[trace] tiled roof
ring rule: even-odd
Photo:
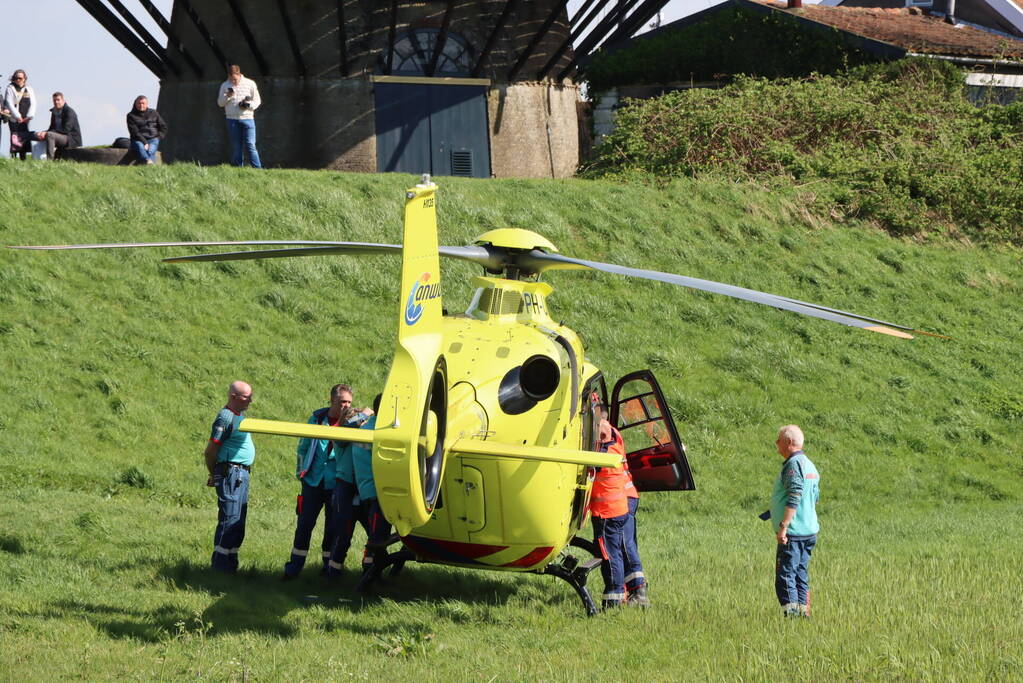
[[[814,5],[805,5],[800,9],[786,9],[785,3],[766,0],[755,0],[760,4],[773,8],[856,35],[897,46],[909,52],[991,59],[1023,60],[1023,40],[1009,38],[965,25],[952,26],[941,18],[929,15],[917,8],[868,8]]]

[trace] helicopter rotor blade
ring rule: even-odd
[[[401,245],[347,242],[324,246],[315,246],[281,249],[214,253],[210,254],[198,254],[169,257],[161,260],[168,263],[266,259],[331,255],[372,255],[377,254],[400,255],[402,251]],[[483,247],[463,247],[453,246],[449,247],[438,247],[440,255],[480,264],[488,262],[490,256]]]
[[[349,244],[344,242],[301,240],[247,240],[245,241],[189,241],[134,243],[107,243],[60,245],[32,245],[10,246],[8,248],[27,250],[74,250],[97,249],[138,248],[169,247],[200,247],[223,246],[334,246]]]
[[[335,254],[392,254],[401,252],[400,245],[371,244],[367,243],[349,243],[344,246],[314,246],[267,250],[258,250],[184,255],[162,258],[163,262],[172,263],[267,259]]]
[[[929,334],[912,328],[856,314],[759,291],[697,278],[580,259],[534,250],[519,257],[518,263],[523,269],[538,272],[555,269],[588,269],[651,280],[728,296],[842,324],[902,338],[911,339],[909,332]]]
[[[36,245],[12,246],[8,248],[26,250],[67,250],[180,247],[253,246],[276,246],[289,248],[175,256],[163,259],[164,262],[213,261],[245,260],[340,254],[345,255],[401,254],[402,245],[373,243],[305,240],[250,240],[240,241],[156,242],[152,243],[108,243],[65,245]],[[440,246],[438,250],[441,256],[467,261],[492,269],[499,267],[500,257],[481,246]]]

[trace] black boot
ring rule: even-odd
[[[650,601],[648,597],[646,584],[640,586],[633,591],[631,591],[627,599],[627,605],[631,607],[650,607]]]

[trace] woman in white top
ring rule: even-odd
[[[9,116],[10,138],[10,150],[12,158],[19,155],[22,160],[26,159],[26,154],[31,151],[31,142],[29,132],[29,121],[35,116],[36,106],[34,90],[28,85],[26,72],[19,68],[13,74],[4,94],[3,103],[3,112]]]

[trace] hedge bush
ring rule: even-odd
[[[597,147],[595,160],[582,170],[589,177],[640,172],[660,177],[723,175],[733,179],[768,182],[777,177],[805,189],[806,201],[836,217],[870,218],[895,234],[921,236],[939,233],[1023,244],[1023,104],[975,106],[964,97],[962,73],[952,65],[935,60],[913,59],[857,68],[844,75],[775,80],[741,77],[725,88],[679,91],[651,100],[630,100],[617,114],[617,129]]]

